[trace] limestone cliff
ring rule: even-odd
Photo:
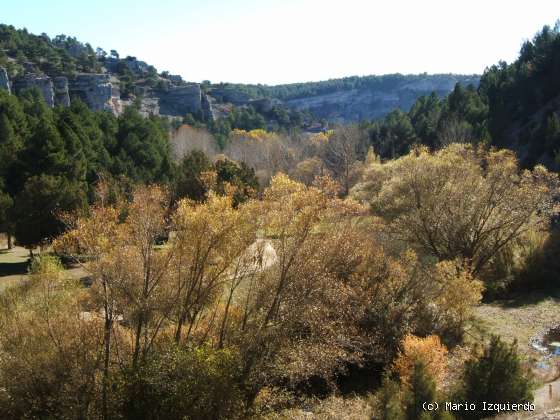
[[[70,106],[72,98],[79,98],[93,110],[98,111],[106,110],[118,115],[123,111],[125,106],[131,105],[134,99],[122,100],[119,86],[120,82],[118,77],[110,73],[80,73],[71,78],[60,76],[52,78],[44,74],[28,73],[14,79],[12,84],[5,69],[0,67],[0,88],[18,94],[28,88],[37,88],[45,99],[46,104],[50,107],[57,105]],[[181,80],[175,79],[182,85],[176,85],[169,81],[159,89],[154,89],[148,86],[135,86],[135,96],[140,99],[140,111],[145,115],[164,115],[176,117],[183,117],[187,114],[200,115],[207,119],[214,119],[212,100],[203,93],[199,84],[194,83],[186,84]],[[143,62],[131,61],[138,64],[138,69],[143,69]]]
[[[111,111],[117,114],[117,107],[113,100],[113,87],[108,74],[91,74],[79,74],[74,78],[70,80],[69,89],[71,96],[77,96],[82,100],[93,110],[97,111],[106,110]]]
[[[18,94],[22,91],[27,89],[36,88],[40,91],[46,103],[49,107],[53,107],[55,105],[54,92],[54,87],[51,78],[47,76],[30,73],[22,77],[15,79],[13,83],[14,92]]]
[[[197,113],[201,111],[202,107],[201,103],[202,99],[201,94],[202,96],[200,85],[196,84],[190,84],[185,86],[169,86],[168,89],[163,91],[158,94],[160,101],[160,113],[168,115],[183,116],[189,113]]]
[[[42,95],[47,105],[50,107],[57,105],[66,106],[70,106],[70,100],[68,88],[68,79],[62,76],[56,77],[53,79],[48,76],[33,73],[29,73],[17,78],[11,83],[4,68],[0,68],[0,87],[11,93],[11,85],[13,85],[13,90],[16,95],[26,89],[37,88]]]
[[[70,106],[70,99],[68,85],[68,80],[65,76],[61,76],[53,78],[54,94],[55,104],[60,105],[66,107]]]
[[[182,117],[187,114],[200,115],[207,119],[213,119],[214,115],[211,102],[205,93],[201,89],[201,85],[194,83],[191,83],[179,86],[170,85],[155,94],[159,101],[159,113],[163,115],[178,116]]]
[[[407,111],[419,96],[428,95],[433,91],[441,97],[446,96],[454,87],[456,83],[465,81],[451,76],[433,79],[430,75],[413,82],[403,82],[387,88],[381,89],[365,88],[341,90],[323,94],[310,95],[304,97],[284,100],[284,105],[299,110],[308,110],[317,118],[338,122],[356,122],[365,119],[369,120],[381,117],[397,108]],[[478,85],[478,78],[474,77],[469,82]]]
[[[5,68],[0,67],[0,89],[7,90],[9,94],[10,92],[11,94],[11,88],[9,79]]]

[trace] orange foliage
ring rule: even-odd
[[[421,361],[425,365],[426,370],[432,374],[437,384],[440,385],[447,369],[447,361],[446,356],[448,351],[444,344],[442,344],[439,337],[435,335],[431,335],[423,338],[412,335],[407,335],[403,340],[401,345],[402,349],[399,353],[393,367],[399,374],[402,383],[408,385],[416,362]]]

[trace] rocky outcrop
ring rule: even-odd
[[[123,112],[125,104],[120,97],[119,81],[117,77],[106,74],[83,73],[77,75],[72,79],[62,76],[52,78],[46,75],[31,73],[15,80],[13,84],[13,91],[17,94],[26,89],[37,88],[41,93],[49,107],[57,105],[70,106],[71,97],[78,97],[93,111],[108,110],[117,115]],[[174,86],[169,83],[160,91],[156,93],[147,87],[141,87],[137,93],[142,99],[140,112],[145,115],[164,115],[184,117],[188,113],[202,115],[206,118],[212,120],[214,116],[211,100],[202,92],[199,84],[192,83],[182,86]],[[0,68],[0,89],[6,90],[11,94],[12,86],[4,68]]]
[[[216,115],[213,108],[212,100],[209,96],[204,93],[202,93],[201,98],[201,105],[203,116],[207,121],[212,121],[216,120]]]
[[[46,103],[50,107],[54,107],[55,105],[70,106],[70,100],[68,88],[68,79],[62,76],[52,79],[48,76],[31,73],[16,79],[13,84],[15,94],[17,94],[26,89],[37,88],[42,95]],[[2,85],[2,73],[0,68],[0,85]],[[9,88],[9,81],[7,81],[8,85]]]
[[[70,106],[70,99],[68,85],[68,79],[63,76],[53,78],[54,94],[55,104],[60,105],[66,107]]]
[[[453,75],[447,76],[428,76],[411,82],[407,81],[396,83],[392,86],[382,89],[378,89],[374,87],[361,87],[357,89],[340,90],[328,93],[313,95],[285,100],[284,105],[299,110],[308,110],[317,118],[339,123],[356,122],[367,119],[368,120],[379,118],[398,108],[407,112],[419,96],[429,95],[434,91],[438,96],[443,97],[450,93],[457,82],[465,83],[466,81]],[[468,83],[478,84],[478,78],[466,79]]]
[[[11,93],[10,81],[9,80],[6,69],[2,67],[0,67],[0,89],[6,90],[9,93]]]
[[[127,57],[124,61],[125,64],[132,73],[138,76],[142,76],[148,74],[151,66],[149,66],[146,62],[138,60],[134,57]]]
[[[219,87],[213,87],[210,94],[220,102],[228,102],[238,106],[247,104],[251,98],[249,95],[236,89],[228,87],[227,86],[223,87],[217,86]]]
[[[145,116],[156,115],[160,114],[159,106],[159,102],[158,98],[152,97],[142,97],[140,104],[140,113]]]
[[[184,86],[168,86],[167,89],[158,92],[159,102],[159,110],[160,114],[174,116],[184,116],[189,113],[194,114],[203,112],[202,105],[202,97],[203,95],[199,84],[190,83]]]
[[[108,110],[118,114],[118,110],[115,108],[113,90],[113,86],[110,80],[110,76],[106,74],[96,74],[82,73],[84,74],[79,74],[73,79],[70,82],[69,88],[70,94],[78,97],[88,105],[93,111]]]
[[[50,77],[44,75],[32,74],[27,74],[15,80],[13,84],[14,92],[17,94],[26,89],[37,88],[41,93],[46,103],[49,107],[53,107],[55,105],[54,92],[54,88],[53,83]]]
[[[281,101],[275,98],[264,98],[260,99],[257,99],[249,101],[249,105],[253,107],[257,112],[263,113],[267,113],[272,111],[273,107],[281,105],[282,103]]]
[[[37,88],[41,93],[46,103],[50,107],[54,107],[55,105],[70,106],[70,100],[68,88],[68,79],[62,76],[52,79],[48,76],[35,74],[31,73],[17,79],[13,83],[15,93],[17,94],[26,89]]]

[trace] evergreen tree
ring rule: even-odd
[[[200,201],[204,200],[207,190],[201,178],[201,174],[212,169],[212,165],[209,159],[202,151],[194,150],[184,156],[177,168],[173,188],[174,199],[178,200],[182,198],[189,198],[193,200]]]
[[[463,418],[479,418],[485,414],[482,410],[483,402],[490,403],[505,403],[510,402],[521,403],[533,401],[532,388],[532,382],[528,375],[521,365],[521,361],[517,353],[517,343],[507,344],[502,342],[498,336],[493,336],[481,356],[470,360],[466,363],[463,378],[464,385],[460,397],[467,401],[475,403],[480,411],[464,411]]]
[[[550,156],[554,156],[554,154],[560,150],[560,120],[557,114],[553,113],[548,117],[547,122],[545,128],[545,132],[544,139],[545,147]]]
[[[15,96],[6,94],[8,93],[0,89],[0,176],[6,177],[11,167],[17,159],[18,154],[23,147],[28,134],[28,130],[26,118],[20,102]]]
[[[217,174],[217,186],[218,192],[223,193],[225,192],[224,184],[228,183],[236,187],[233,199],[233,205],[235,208],[239,204],[254,196],[259,187],[258,181],[255,175],[255,171],[243,162],[239,164],[227,159],[219,160],[214,164],[214,168]]]
[[[426,411],[424,408],[424,403],[433,403],[437,402],[437,394],[435,381],[429,374],[423,362],[419,360],[414,363],[414,368],[410,380],[410,387],[407,392],[405,397],[406,403],[406,420],[417,420],[440,419],[441,415],[439,411]]]
[[[381,387],[377,395],[377,404],[378,412],[380,416],[380,420],[401,420],[405,419],[405,412],[402,405],[401,396],[401,391],[399,383],[391,378],[388,373],[385,373],[383,377]]]
[[[118,129],[116,135],[116,146],[113,151],[113,155],[116,155],[113,165],[112,173],[116,175],[122,173],[137,182],[165,182],[169,180],[171,173],[171,166],[169,146],[166,132],[160,120],[154,117],[146,118],[142,117],[138,111],[132,107],[128,107],[118,120]]]
[[[426,145],[432,148],[437,146],[437,134],[438,124],[441,113],[441,102],[434,91],[430,96],[423,96],[417,99],[417,100],[411,108],[408,115],[415,130],[416,134],[419,138],[422,144]]]
[[[61,213],[83,210],[87,204],[85,192],[79,183],[68,181],[62,177],[43,174],[38,176],[33,176],[26,181],[23,189],[17,196],[15,200],[15,234],[17,242],[21,245],[30,249],[48,242],[61,233],[65,229],[60,217]]]
[[[0,177],[0,232],[8,233],[8,247],[11,248],[11,236],[13,228],[10,217],[11,211],[13,205],[13,201],[9,194],[6,193],[3,189],[3,181]]]

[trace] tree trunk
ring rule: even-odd
[[[106,309],[104,331],[104,358],[103,373],[102,396],[102,414],[103,420],[108,420],[108,396],[109,374],[110,348],[111,331],[112,325],[112,320],[108,314]]]
[[[139,353],[141,344],[140,343],[142,332],[143,325],[144,315],[142,312],[139,316],[138,322],[135,334],[135,340],[133,356],[133,367],[136,368],[138,363]]]
[[[175,335],[175,341],[178,345],[179,344],[181,340],[182,330],[184,324],[186,320],[186,311],[183,310],[180,315],[177,324]]]
[[[224,340],[225,336],[225,332],[228,315],[229,310],[231,303],[233,295],[233,288],[231,288],[229,294],[228,299],[224,313],[223,319],[222,321],[220,335],[219,340],[218,349],[222,349],[223,347]]]
[[[105,312],[104,316],[105,320],[104,325],[104,357],[103,368],[102,391],[102,416],[103,420],[108,420],[108,396],[109,372],[111,336],[113,319],[113,312],[109,310],[110,307],[108,295],[108,289],[106,280],[102,279],[104,295],[104,308]]]
[[[7,233],[7,244],[8,250],[11,250],[13,248],[12,237],[10,233]]]

